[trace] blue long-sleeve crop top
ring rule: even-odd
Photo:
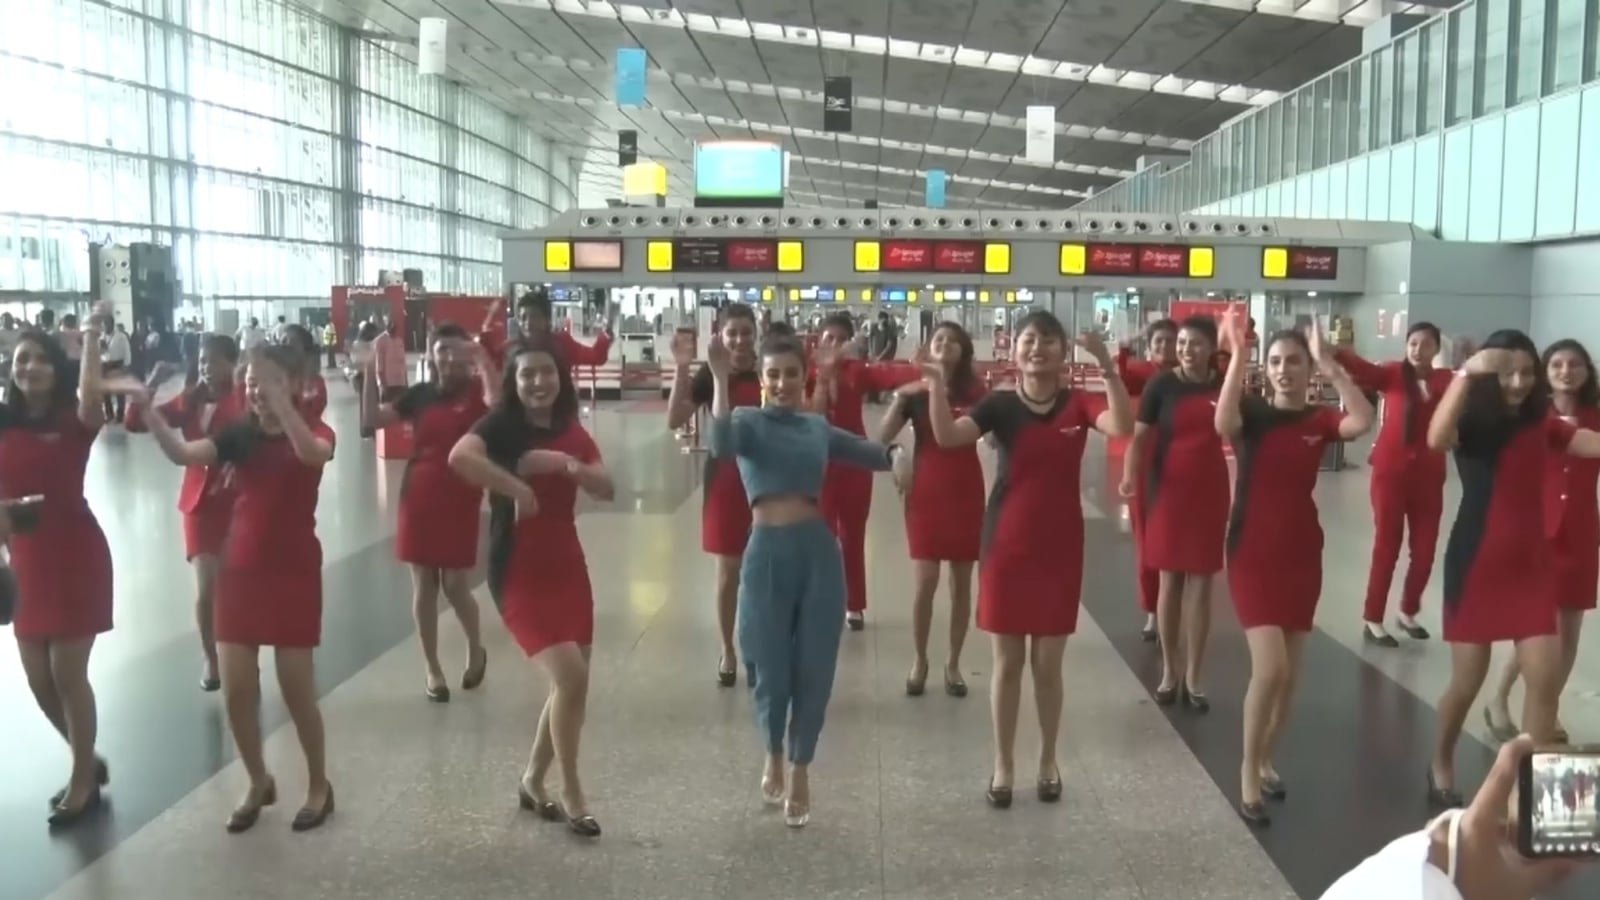
[[[710,450],[715,457],[735,460],[750,503],[770,495],[799,494],[815,499],[819,497],[827,464],[833,461],[878,471],[890,470],[892,461],[889,448],[828,424],[822,415],[775,407],[742,407],[733,409],[731,415],[712,418]]]

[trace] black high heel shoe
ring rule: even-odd
[[[263,808],[273,806],[277,801],[275,781],[269,780],[266,788],[255,798],[255,802],[239,807],[232,812],[225,824],[225,831],[230,834],[240,834],[249,830],[256,825]]]
[[[1412,640],[1423,641],[1430,639],[1431,635],[1426,629],[1419,624],[1407,624],[1403,619],[1396,623],[1402,631]]]
[[[473,656],[463,674],[461,684],[462,690],[473,690],[481,686],[486,676],[488,657],[486,649],[479,647]]]
[[[1059,774],[1048,778],[1040,778],[1036,786],[1037,797],[1041,803],[1056,803],[1061,800],[1063,793],[1063,784]]]
[[[79,824],[102,807],[103,801],[101,789],[97,785],[78,808],[69,808],[59,805],[53,808],[47,820],[49,828],[53,830],[61,830],[71,828]]]
[[[1210,708],[1209,700],[1204,693],[1191,691],[1187,686],[1182,686],[1181,691],[1181,696],[1184,706],[1200,714],[1205,714],[1209,712]]]
[[[579,836],[587,838],[598,838],[602,833],[601,827],[593,816],[588,814],[574,817],[562,808],[561,813],[565,818],[570,831]]]
[[[946,694],[955,698],[964,698],[968,696],[968,686],[959,673],[952,676],[947,670],[944,677],[944,686]]]
[[[313,809],[305,806],[297,812],[291,823],[291,830],[295,832],[304,832],[316,829],[323,825],[326,821],[335,811],[335,800],[334,791],[330,783],[325,801],[320,809]]]
[[[991,807],[998,810],[1005,810],[1011,807],[1013,799],[1013,790],[1011,786],[997,787],[991,782],[986,793],[986,800]]]
[[[1286,800],[1287,794],[1286,787],[1281,777],[1277,776],[1262,777],[1261,784],[1261,790],[1263,797],[1267,800],[1279,802]]]
[[[96,761],[95,778],[97,786],[102,788],[108,786],[110,781],[108,765],[104,759],[97,757]],[[49,798],[49,807],[53,810],[58,807],[65,798],[68,788],[62,788]]]
[[[1240,802],[1237,808],[1238,813],[1243,821],[1248,825],[1254,828],[1265,828],[1271,824],[1271,819],[1263,803],[1257,800],[1256,802]]]
[[[1427,775],[1427,801],[1432,808],[1444,810],[1464,807],[1464,797],[1454,789],[1441,787],[1437,785],[1431,768]]]
[[[519,805],[521,809],[535,813],[541,819],[551,822],[558,822],[564,820],[564,815],[558,804],[552,801],[536,796],[524,782],[519,782],[518,789]]]
[[[451,692],[449,687],[442,683],[437,686],[425,683],[425,688],[424,693],[427,700],[434,703],[448,703],[451,698]]]
[[[1179,688],[1177,685],[1166,688],[1157,687],[1153,692],[1154,701],[1158,706],[1167,707],[1172,706],[1176,701],[1178,696]]]
[[[727,659],[723,658],[718,661],[717,680],[719,687],[725,688],[734,687],[737,683],[737,667],[728,667]]]

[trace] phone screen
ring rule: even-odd
[[[1530,857],[1600,856],[1600,755],[1600,746],[1535,751],[1523,764],[1519,800],[1519,842],[1524,855]]]

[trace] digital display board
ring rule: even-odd
[[[1337,278],[1338,268],[1338,250],[1334,248],[1289,247],[1287,259],[1287,277],[1291,279],[1320,280],[1332,280]]]
[[[1171,244],[1064,243],[1059,246],[1059,273],[1068,276],[1118,276],[1164,278],[1211,278],[1215,273],[1215,255],[1212,247]]]
[[[758,199],[781,200],[785,183],[786,165],[784,148],[779,144],[753,141],[716,141],[697,144],[694,151],[695,195],[697,199]]]
[[[1126,275],[1130,276],[1139,274],[1139,249],[1136,245],[1122,244],[1090,244],[1087,249],[1085,275]]]
[[[1185,277],[1189,275],[1189,251],[1187,247],[1168,245],[1140,245],[1138,249],[1138,271],[1139,275],[1162,277]]]
[[[985,252],[983,243],[978,241],[946,241],[936,243],[933,248],[932,268],[934,272],[956,274],[980,274],[984,272]]]
[[[1009,274],[1011,262],[1010,245],[1004,242],[901,240],[872,241],[855,241],[855,272],[929,272],[945,274]]]
[[[892,240],[881,242],[880,263],[883,271],[897,272],[927,271],[934,267],[934,245],[928,241],[906,240]]]
[[[679,239],[672,244],[672,270],[687,272],[718,272],[725,271],[727,267],[727,242],[719,239]]]
[[[576,271],[615,272],[622,270],[623,256],[623,245],[621,241],[573,241],[571,253],[571,270]]]
[[[776,271],[778,267],[778,245],[776,240],[742,239],[729,241],[726,250],[727,267],[731,271],[754,272],[767,272]]]

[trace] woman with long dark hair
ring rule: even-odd
[[[498,401],[501,376],[482,347],[472,342],[463,328],[447,323],[434,330],[429,347],[429,379],[413,385],[391,403],[380,403],[374,378],[365,379],[361,401],[362,432],[367,435],[405,420],[412,426],[412,452],[402,480],[395,547],[397,558],[410,566],[413,587],[412,610],[425,666],[425,696],[433,702],[448,702],[451,694],[438,655],[438,602],[441,592],[454,611],[467,640],[467,663],[460,683],[463,690],[477,689],[485,677],[488,656],[481,642],[479,609],[468,579],[477,559],[482,488],[464,481],[447,463],[452,449]]]
[[[200,688],[211,693],[221,688],[214,624],[215,585],[235,498],[220,466],[190,466],[185,469],[177,501],[182,518],[186,557],[195,573],[196,591],[195,614],[204,660]],[[247,413],[242,391],[237,390],[235,374],[240,354],[236,343],[231,336],[212,334],[203,339],[197,359],[196,377],[180,394],[160,406],[161,414],[188,442],[216,436]],[[129,404],[125,416],[126,427],[134,434],[149,431],[140,403]],[[164,364],[155,365],[146,389],[153,394],[172,370]]]
[[[1062,665],[1066,643],[1078,621],[1083,566],[1084,524],[1081,502],[1081,464],[1090,428],[1116,438],[1132,430],[1132,406],[1109,353],[1096,334],[1086,332],[1076,343],[1095,357],[1106,376],[1105,394],[1068,389],[1065,369],[1070,343],[1062,323],[1049,312],[1035,311],[1017,321],[1014,360],[1020,373],[1016,390],[992,393],[958,419],[951,410],[943,366],[925,366],[930,430],[942,448],[970,447],[987,434],[999,445],[999,472],[988,501],[986,530],[979,570],[978,627],[990,633],[995,666],[990,687],[995,753],[986,799],[995,808],[1009,808],[1013,794],[1015,741],[1023,671],[1030,663],[1042,739],[1036,793],[1042,802],[1058,802],[1063,790],[1056,752],[1063,702]]]
[[[1214,415],[1215,432],[1235,442],[1238,472],[1227,539],[1229,590],[1248,645],[1252,669],[1244,703],[1240,814],[1249,825],[1264,826],[1270,821],[1262,799],[1284,800],[1288,793],[1273,764],[1273,754],[1288,719],[1299,678],[1305,640],[1311,630],[1321,590],[1323,534],[1313,494],[1326,445],[1356,438],[1372,427],[1373,409],[1362,393],[1324,349],[1319,330],[1313,325],[1308,336],[1295,331],[1278,332],[1266,345],[1263,367],[1271,397],[1244,396],[1247,354],[1232,354]],[[1314,369],[1336,388],[1345,411],[1308,402]],[[1228,319],[1224,338],[1231,347],[1245,346],[1236,321]]]
[[[927,651],[932,624],[934,596],[938,587],[941,565],[948,565],[950,605],[948,649],[943,675],[944,691],[952,697],[966,697],[968,689],[959,663],[972,616],[972,571],[980,554],[984,498],[984,473],[975,446],[947,450],[939,446],[929,429],[926,382],[917,381],[898,389],[880,428],[879,443],[891,444],[909,421],[915,437],[909,473],[896,472],[896,480],[905,499],[905,524],[910,555],[914,566],[913,644],[914,660],[905,684],[908,696],[922,696],[929,670]],[[929,361],[942,367],[953,415],[962,415],[982,398],[984,390],[973,367],[974,348],[969,334],[958,323],[946,321],[936,326],[928,346]]]
[[[1143,548],[1145,528],[1143,486],[1148,475],[1154,442],[1141,442],[1141,453],[1134,454],[1131,438],[1112,440],[1111,445],[1122,453],[1123,467],[1119,493],[1128,503],[1130,526],[1134,544],[1139,605],[1147,618],[1140,634],[1147,643],[1158,640],[1157,616],[1160,580],[1160,572],[1146,564]],[[1128,390],[1135,409],[1139,408],[1144,390],[1157,375],[1177,367],[1176,345],[1180,326],[1170,318],[1161,318],[1145,327],[1146,353],[1144,359],[1134,359],[1128,346],[1120,347],[1115,357],[1117,370]]]
[[[735,645],[735,626],[742,561],[751,528],[752,512],[734,462],[707,454],[702,484],[701,543],[704,552],[716,558],[716,614],[722,645],[716,679],[723,688],[737,684],[738,651]],[[762,390],[757,368],[757,320],[751,306],[735,302],[724,308],[716,328],[717,338],[730,355],[729,387],[731,408],[761,406]],[[668,399],[668,428],[675,431],[691,423],[698,410],[711,408],[715,394],[713,373],[705,365],[691,375],[696,349],[695,333],[679,329],[671,342],[676,374]]]
[[[1443,508],[1443,491],[1446,475],[1445,454],[1428,448],[1426,438],[1428,423],[1454,375],[1433,365],[1442,341],[1438,328],[1429,322],[1416,322],[1407,329],[1405,355],[1400,361],[1378,364],[1368,362],[1349,350],[1337,350],[1336,357],[1364,392],[1382,396],[1382,422],[1372,451],[1371,502],[1375,521],[1372,556],[1363,615],[1365,642],[1383,647],[1398,647],[1398,642],[1384,627],[1389,592],[1403,537],[1407,538],[1410,560],[1403,586],[1398,626],[1412,640],[1426,640],[1430,635],[1417,621],[1422,595],[1431,574]]]
[[[302,371],[294,374],[301,387],[302,395],[298,409],[309,419],[321,419],[328,403],[326,383],[318,364],[320,348],[317,340],[310,330],[300,324],[290,324],[283,327],[284,343],[296,350],[298,356],[304,361]]]
[[[335,435],[327,425],[303,412],[305,358],[290,345],[264,345],[248,353],[244,389],[249,413],[218,433],[190,440],[170,425],[145,391],[138,396],[146,423],[170,461],[185,467],[222,467],[235,496],[216,587],[215,626],[227,719],[250,784],[245,797],[225,822],[228,833],[241,833],[255,826],[263,809],[277,802],[276,782],[266,767],[260,721],[259,649],[273,647],[280,691],[295,728],[308,769],[305,801],[290,823],[294,831],[307,831],[321,826],[335,809],[334,791],[326,772],[325,734],[315,679],[314,650],[320,643],[322,623],[322,548],[316,532],[316,511],[323,468],[334,457]]]
[[[575,521],[579,491],[601,501],[612,500],[615,488],[595,442],[582,425],[570,367],[552,338],[547,335],[509,344],[503,354],[507,364],[496,406],[450,450],[449,465],[464,481],[491,492],[489,586],[510,634],[551,681],[526,768],[518,784],[520,806],[549,821],[565,821],[574,834],[598,838],[602,829],[590,811],[579,776],[578,755],[586,710],[594,626],[593,595],[584,552]],[[549,800],[545,783],[552,762],[561,766],[560,802]]]
[[[88,677],[89,658],[97,636],[113,626],[113,569],[107,540],[84,495],[85,472],[91,448],[104,422],[99,354],[82,353],[76,372],[56,338],[42,331],[25,330],[18,337],[4,403],[0,405],[0,486],[6,496],[0,506],[0,539],[7,540],[18,599],[13,628],[24,673],[39,708],[70,747],[72,764],[68,784],[50,798],[49,824],[54,828],[72,826],[101,806],[101,787],[109,782],[108,766],[95,755],[98,720],[95,694]],[[94,316],[87,337],[95,346],[102,317]]]
[[[740,577],[739,619],[740,642],[747,663],[754,668],[754,695],[758,721],[765,732],[766,757],[760,789],[768,805],[783,805],[786,825],[794,829],[807,825],[810,810],[809,767],[814,758],[832,689],[847,600],[842,551],[818,507],[828,465],[838,462],[871,471],[889,471],[899,447],[884,447],[829,423],[820,415],[804,411],[807,370],[803,346],[796,339],[779,336],[763,343],[760,361],[764,406],[734,410],[732,400],[733,354],[716,338],[708,349],[707,364],[715,383],[710,433],[712,455],[735,464],[752,508],[753,526]],[[784,772],[785,750],[791,767]],[[824,355],[818,366],[832,363]]]
[[[1544,479],[1544,527],[1549,540],[1554,573],[1560,655],[1558,699],[1574,668],[1584,615],[1595,608],[1600,581],[1600,504],[1597,500],[1597,487],[1600,483],[1600,460],[1553,454],[1546,457]],[[1548,346],[1540,362],[1550,389],[1550,413],[1571,426],[1600,433],[1600,387],[1591,356],[1582,343],[1566,338]],[[1509,712],[1509,695],[1522,674],[1516,654],[1509,659],[1484,715],[1490,731],[1501,741],[1512,740],[1519,733]],[[1558,718],[1553,737],[1563,744],[1569,739]]]
[[[1454,753],[1465,719],[1486,678],[1494,642],[1513,641],[1525,688],[1522,731],[1543,743],[1555,738],[1563,656],[1558,632],[1559,584],[1554,550],[1546,536],[1545,479],[1551,456],[1600,457],[1600,434],[1549,415],[1551,399],[1536,347],[1522,331],[1504,330],[1492,333],[1445,392],[1429,424],[1428,445],[1438,452],[1454,450],[1463,495],[1446,547],[1444,575],[1444,638],[1452,646],[1452,676],[1437,706],[1440,721],[1428,778],[1428,799],[1437,806],[1452,807],[1463,803],[1456,786]]]

